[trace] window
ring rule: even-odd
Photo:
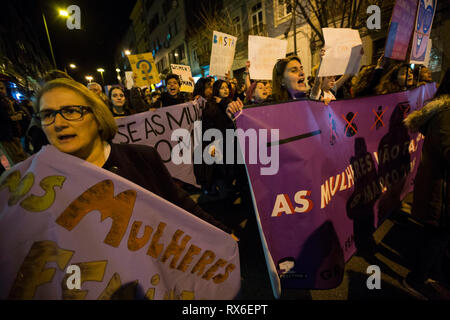
[[[281,19],[292,13],[293,9],[292,4],[292,0],[275,0],[276,7],[277,19]]]
[[[251,8],[251,22],[252,28],[251,26],[254,35],[262,34],[264,31],[263,11],[261,2],[259,2]]]
[[[171,64],[179,64],[185,57],[184,45],[182,44],[171,52],[169,54],[169,60]]]
[[[169,24],[169,28],[168,33],[166,39],[169,41],[176,36],[178,32],[177,28],[176,19]]]
[[[165,0],[163,3],[162,8],[165,15],[169,15],[167,14],[171,11],[172,7],[172,0]]]
[[[157,64],[157,66],[159,73],[161,73],[166,69],[167,65],[167,60],[165,56],[162,59],[161,58]]]
[[[154,31],[158,26],[160,22],[159,19],[159,15],[157,14],[155,14],[153,18],[150,20],[149,25],[150,32]]]
[[[235,36],[240,36],[241,34],[241,21],[240,16],[235,16],[237,17],[233,18],[233,27]]]

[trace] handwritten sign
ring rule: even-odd
[[[172,73],[177,74],[180,78],[181,84],[180,91],[185,92],[193,92],[194,90],[194,86],[195,84],[189,79],[192,78],[192,75],[190,66],[184,65],[171,64],[171,67]]]
[[[325,41],[325,46],[326,52],[322,59],[318,75],[321,77],[348,74],[355,74],[359,71],[359,67],[362,55],[361,53],[362,43],[358,30],[355,30],[347,28],[322,28]]]
[[[212,46],[210,62],[210,74],[216,76],[225,77],[225,74],[230,71],[234,60],[237,38],[233,36],[223,33],[217,31],[213,31]]]
[[[109,299],[126,284],[136,288],[129,299],[169,300],[182,299],[233,299],[239,290],[240,282],[239,250],[235,241],[226,233],[154,194],[123,178],[76,157],[61,152],[52,146],[44,146],[41,151],[4,173],[0,179],[0,299],[67,299],[71,300],[90,299]],[[74,289],[68,285],[68,275],[66,271],[70,265],[77,265],[81,272],[81,289]],[[21,231],[17,232],[16,227],[20,227]]]
[[[430,37],[432,26],[437,4],[437,0],[426,0],[420,2],[417,12],[415,28],[412,40],[412,43],[410,59],[410,63],[424,63],[426,59],[427,50],[428,46],[428,41]]]
[[[150,87],[152,83],[153,84],[159,83],[160,81],[159,75],[151,52],[147,53],[134,55],[129,55],[128,58],[133,71],[137,76],[136,85],[140,87],[146,86]]]
[[[273,68],[278,59],[282,59],[286,56],[287,46],[287,41],[268,37],[255,36],[249,35],[248,46],[248,57],[251,64],[250,71],[250,75],[251,79],[266,80],[272,80],[272,76]]]

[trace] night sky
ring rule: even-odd
[[[127,29],[131,24],[130,15],[136,0],[111,1],[97,0],[54,0],[48,1],[41,0],[37,1],[30,1],[30,6],[26,11],[32,14],[32,20],[38,34],[41,43],[51,62],[51,56],[41,12],[45,14],[57,65],[60,70],[67,69],[68,73],[78,81],[86,82],[85,75],[92,75],[95,81],[101,82],[101,76],[96,70],[100,67],[106,70],[103,75],[106,84],[117,83],[114,61],[114,56],[119,45],[126,33]],[[59,16],[59,9],[65,9],[70,5],[78,5],[81,10],[81,30],[68,30],[65,17]],[[79,67],[74,70],[69,68],[70,62],[75,64]]]

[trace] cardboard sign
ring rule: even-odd
[[[225,74],[230,71],[234,60],[237,38],[233,36],[223,33],[217,31],[213,31],[212,46],[210,61],[210,75],[213,75],[221,77],[225,77]]]
[[[325,46],[326,52],[322,59],[318,75],[321,77],[348,74],[352,75],[358,73],[361,59],[362,43],[358,30],[355,30],[347,28],[322,28],[325,41]]]
[[[150,87],[151,84],[155,84],[160,82],[159,74],[156,66],[151,52],[147,53],[134,55],[129,55],[128,58],[133,71],[137,76],[136,85],[140,87],[146,86]]]
[[[171,64],[171,68],[172,72],[180,77],[181,84],[180,91],[184,92],[188,92],[192,93],[194,90],[195,83],[191,81],[192,75],[190,66],[184,65]]]
[[[279,58],[280,59],[285,58],[287,49],[287,41],[268,37],[256,36],[249,35],[248,46],[248,58],[251,64],[250,67],[250,75],[251,79],[264,80],[272,80],[272,76],[273,68]]]

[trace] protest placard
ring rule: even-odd
[[[134,84],[133,75],[133,71],[127,71],[125,72],[126,80],[126,87],[129,91],[133,86]]]
[[[273,68],[278,59],[282,59],[286,56],[287,46],[287,41],[268,37],[256,36],[249,35],[248,46],[248,58],[251,64],[250,71],[250,75],[251,79],[266,80],[272,80],[272,76]]]
[[[115,294],[121,299],[175,300],[210,299],[234,299],[241,283],[238,246],[231,236],[197,217],[149,191],[113,173],[74,156],[64,153],[50,145],[43,147],[41,151],[4,173],[0,180],[0,299],[68,299],[72,300],[89,299],[112,299]],[[72,270],[74,266],[79,268],[79,288],[76,288],[76,274]],[[16,231],[18,225],[22,231]]]
[[[415,15],[417,8],[418,0],[397,0],[394,7],[391,18],[388,35],[386,42],[384,55],[385,57],[397,60],[405,61],[412,34],[414,27]]]
[[[326,52],[322,59],[318,75],[319,77],[330,76],[348,74],[352,75],[357,73],[359,71],[359,67],[362,55],[362,42],[358,30],[346,28],[322,28],[325,41],[325,46]]]
[[[223,33],[216,31],[213,32],[211,55],[210,60],[210,75],[213,75],[221,77],[225,77],[226,73],[230,71],[234,60],[237,38],[233,36]]]
[[[133,71],[137,76],[136,81],[136,85],[140,87],[146,86],[149,87],[153,84],[159,83],[160,81],[159,74],[156,66],[151,52],[147,53],[132,55],[128,55],[129,62]]]
[[[194,82],[191,81],[192,75],[190,66],[184,65],[171,64],[171,67],[172,73],[177,74],[180,78],[181,84],[180,91],[184,92],[188,92],[192,93],[194,90]]]
[[[415,27],[416,27],[413,34],[410,58],[410,63],[414,63],[418,64],[423,63],[426,59],[427,50],[428,46],[428,40],[430,37],[433,22],[437,4],[437,0],[429,0],[425,1],[420,1],[420,3],[417,11]]]

